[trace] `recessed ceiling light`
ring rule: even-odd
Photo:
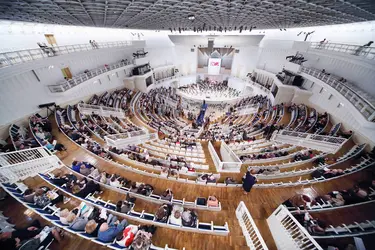
[[[193,15],[189,15],[188,18],[190,20],[195,20],[195,16]]]

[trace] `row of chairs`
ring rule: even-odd
[[[131,189],[126,187],[120,187],[120,188],[108,185],[95,180],[92,180],[96,183],[100,184],[100,185],[112,190],[125,194],[129,194],[133,197],[139,198],[143,200],[148,201],[159,204],[164,204],[166,203],[174,205],[179,205],[187,208],[191,208],[201,210],[217,211],[221,211],[221,205],[220,201],[217,206],[202,205],[198,204],[198,198],[195,199],[195,201],[187,201],[185,198],[181,199],[175,199],[172,194],[172,196],[170,200],[166,200],[164,199],[159,195],[152,192],[148,195],[144,195],[131,191]],[[72,173],[83,178],[86,177],[78,172],[74,172]],[[71,170],[71,168],[64,166],[65,167]]]
[[[117,250],[121,249],[122,250],[127,249],[120,246],[114,242],[109,243],[100,241],[98,238],[92,236],[92,235],[88,234],[84,231],[77,231],[70,228],[66,225],[62,224],[60,221],[59,213],[60,209],[54,206],[48,205],[44,208],[40,208],[33,203],[26,202],[23,198],[23,192],[18,188],[19,186],[15,183],[12,184],[8,183],[2,183],[1,185],[6,192],[24,206],[40,216],[44,219],[49,222],[55,226],[73,234],[101,245],[109,248]],[[150,250],[177,250],[168,247],[168,244],[164,248],[151,245]]]
[[[258,179],[269,179],[280,178],[297,176],[311,173],[317,169],[325,168],[329,168],[356,157],[357,156],[365,149],[366,145],[367,144],[362,144],[360,145],[356,145],[351,148],[347,153],[340,157],[339,157],[335,163],[330,165],[328,164],[321,164],[315,167],[304,169],[287,171],[279,173],[273,174],[268,174],[266,175],[262,174],[258,174],[256,175]],[[260,166],[256,168],[263,168]]]
[[[175,225],[157,221],[154,214],[151,214],[144,211],[140,212],[135,211],[132,209],[127,213],[116,212],[116,205],[109,201],[105,201],[100,198],[95,197],[91,194],[84,198],[81,198],[75,195],[70,192],[64,187],[60,187],[54,184],[49,176],[44,174],[39,174],[40,177],[59,190],[81,201],[85,202],[94,206],[100,209],[104,208],[111,212],[115,215],[120,216],[133,221],[137,221],[141,223],[150,224],[163,227],[184,231],[200,233],[216,235],[221,236],[225,236],[229,234],[228,224],[226,223],[222,226],[214,225],[212,221],[209,223],[197,222],[195,227],[187,227],[182,225],[180,226]]]

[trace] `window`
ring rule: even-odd
[[[323,91],[324,89],[323,86],[319,92],[321,94]]]
[[[315,83],[313,81],[310,87],[311,89],[313,87]]]
[[[331,99],[333,96],[331,93],[328,99],[328,100],[332,100]]]

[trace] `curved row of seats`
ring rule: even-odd
[[[91,235],[83,231],[74,230],[67,225],[62,224],[60,221],[59,213],[61,209],[54,206],[49,205],[45,208],[41,208],[37,206],[33,203],[28,202],[23,199],[23,193],[18,187],[16,183],[10,184],[9,182],[0,184],[5,191],[12,197],[27,208],[40,216],[47,221],[48,221],[55,226],[67,231],[73,234],[86,239],[94,242],[100,245],[108,247],[108,248],[117,250],[121,249],[125,249],[117,244],[116,242],[108,242],[110,243],[100,241],[98,238]],[[172,248],[169,248],[167,244],[164,248],[151,245],[150,249],[157,250],[169,249],[172,250]],[[121,216],[119,213],[108,210],[114,215]],[[106,209],[108,207],[100,206]],[[84,201],[82,202],[89,203]]]

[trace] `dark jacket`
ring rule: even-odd
[[[247,172],[245,177],[242,179],[243,183],[243,188],[246,192],[250,192],[250,191],[252,187],[256,182],[256,178],[252,175],[251,176],[250,172]]]

